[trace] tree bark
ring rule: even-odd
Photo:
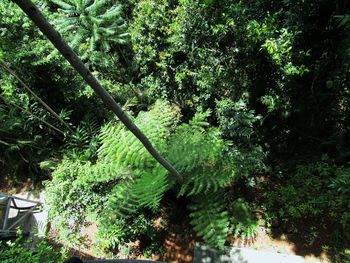
[[[131,120],[122,109],[119,105],[112,97],[102,86],[71,48],[63,39],[60,35],[46,19],[37,7],[29,0],[11,0],[14,2],[21,8],[40,30],[50,41],[72,66],[83,78],[108,107],[111,110],[115,113],[120,120],[141,142],[150,154],[166,169],[174,176],[175,176],[177,180],[182,181],[182,177],[179,173],[153,146],[149,140],[135,124]]]

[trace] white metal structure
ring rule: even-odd
[[[16,235],[16,227],[23,227],[30,215],[39,210],[41,204],[38,202],[18,197],[5,194],[0,192],[0,238],[4,238],[11,237]]]

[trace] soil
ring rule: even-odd
[[[247,244],[240,244],[239,240],[235,240],[231,245],[247,247],[259,250],[285,254],[303,256],[306,263],[324,263],[329,262],[328,256],[324,253],[319,254],[315,255],[310,251],[306,251],[306,250],[301,253],[299,248],[300,244],[297,244],[291,241],[288,235],[282,234],[278,237],[271,237],[271,235],[266,232],[264,228],[260,228],[258,234],[254,240]]]
[[[153,255],[151,260],[173,263],[189,263],[193,262],[194,245],[196,241],[200,241],[192,232],[188,226],[179,224],[178,225],[174,224],[169,230],[165,238],[163,248],[164,246],[165,251],[163,255]],[[265,251],[294,255],[300,255],[304,257],[306,263],[330,263],[327,253],[322,253],[319,255],[315,255],[311,253],[297,253],[298,249],[297,250],[298,245],[288,240],[287,236],[282,234],[280,238],[271,238],[262,228],[255,239],[249,242],[242,242],[238,239],[231,239],[231,245],[239,247],[246,247],[255,249]],[[84,260],[89,260],[106,258],[107,255],[98,255],[92,245],[97,229],[94,224],[82,229],[82,233],[86,235],[87,238],[84,246],[80,247],[71,247],[68,253],[71,256],[77,256]],[[58,234],[54,229],[50,229],[50,239],[53,246],[57,248],[62,246],[61,244],[57,244],[55,238]],[[145,259],[140,252],[130,256],[129,258],[140,259]],[[139,251],[140,242],[134,242],[134,250]]]
[[[173,263],[180,262],[187,263],[191,263],[193,259],[193,252],[196,239],[197,239],[189,223],[187,216],[188,212],[185,208],[187,204],[185,201],[178,200],[177,202],[173,199],[168,199],[168,202],[165,204],[164,217],[167,217],[168,226],[167,227],[167,232],[163,246],[165,250],[164,255],[159,259],[165,262]]]
[[[169,230],[165,238],[164,245],[165,253],[162,255],[153,255],[152,260],[158,261],[157,260],[169,263],[192,263],[193,259],[194,245],[196,241],[200,241],[192,232],[188,225],[183,221],[182,223],[173,225]],[[304,257],[306,263],[328,263],[330,262],[327,254],[323,253],[317,256],[306,251],[303,254],[297,253],[298,249],[297,250],[298,245],[288,240],[288,236],[283,234],[278,238],[273,238],[261,227],[256,238],[248,242],[242,242],[241,240],[232,238],[229,240],[232,245],[239,247],[246,247],[259,250],[294,255],[299,255]],[[68,254],[71,256],[77,256],[84,260],[89,260],[101,258],[104,258],[105,256],[95,254],[93,247],[89,247],[71,248]],[[97,230],[96,225],[91,225],[81,231],[87,235],[92,239],[93,239]],[[55,238],[57,234],[54,229],[50,229],[50,234],[54,247],[59,247],[62,246],[54,242]],[[140,255],[134,255],[129,258],[146,259]],[[135,242],[135,248],[141,243],[139,242]],[[179,223],[178,219],[182,219],[178,217],[177,222]]]
[[[302,254],[296,253],[298,245],[288,240],[287,236],[282,234],[280,238],[273,238],[261,227],[255,239],[248,242],[243,242],[240,240],[231,238],[230,244],[239,247],[245,247],[265,251],[294,255],[299,255],[304,257],[306,263],[329,263],[330,261],[327,254],[323,253],[319,255],[315,255],[306,251]],[[188,263],[192,262],[193,251],[195,242],[200,240],[192,234],[185,236],[180,228],[177,232],[170,231],[169,235],[166,240],[164,246],[166,250],[164,257],[160,260],[171,263]]]
[[[193,261],[194,243],[201,240],[194,233],[187,217],[188,213],[186,209],[187,204],[186,200],[177,199],[172,196],[166,196],[162,208],[162,212],[159,220],[155,220],[155,225],[162,225],[158,222],[163,221],[167,222],[167,226],[159,226],[164,229],[165,233],[163,246],[165,250],[163,255],[153,255],[152,259],[170,263],[190,263]],[[247,242],[243,242],[239,239],[229,238],[229,243],[234,246],[251,248],[259,250],[267,251],[286,254],[303,256],[306,263],[325,263],[330,262],[327,254],[319,250],[319,246],[316,243],[312,246],[305,246],[305,241],[302,237],[298,237],[288,234],[284,234],[282,230],[275,229],[270,234],[261,226],[255,239]],[[134,258],[143,258],[139,255]],[[136,246],[143,242],[137,242]]]
[[[34,191],[35,187],[34,185],[28,177],[26,180],[12,180],[11,178],[6,172],[3,166],[0,161],[0,192],[1,192],[12,195],[13,194],[18,194],[20,193]]]

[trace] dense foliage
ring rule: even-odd
[[[161,250],[161,231],[154,223],[163,212],[168,201],[186,204],[187,220],[199,238],[221,249],[232,236],[244,240],[253,240],[262,226],[273,236],[278,232],[288,233],[291,240],[302,237],[302,247],[318,246],[333,255],[340,263],[348,257],[350,224],[350,92],[349,88],[350,60],[350,6],[346,1],[332,0],[237,1],[145,0],[96,1],[88,0],[35,0],[40,8],[102,84],[123,107],[155,146],[184,177],[182,182],[177,181],[160,166],[143,147],[141,143],[112,116],[58,53],[14,3],[4,0],[0,6],[0,159],[1,170],[16,181],[19,175],[39,181],[49,179],[45,184],[50,217],[58,230],[60,240],[72,245],[80,242],[80,229],[87,224],[96,223],[98,227],[96,244],[104,251],[128,251],[131,243],[141,239],[148,239],[147,254]],[[59,119],[46,109],[37,97],[46,103],[59,115]],[[22,83],[34,91],[35,97]]]
[[[164,168],[159,166],[136,138],[120,124],[110,123],[103,127],[100,135],[101,145],[98,151],[98,161],[94,164],[88,163],[66,161],[62,162],[55,170],[52,181],[47,185],[46,192],[48,205],[52,207],[50,211],[53,220],[63,231],[67,229],[74,231],[72,225],[79,229],[79,223],[84,225],[86,218],[81,218],[95,212],[94,218],[98,218],[102,222],[111,219],[110,225],[114,227],[113,218],[119,220],[135,216],[145,209],[149,210],[153,213],[158,212],[163,195],[168,191],[176,191],[178,196],[189,196],[193,199],[197,199],[194,204],[190,206],[192,222],[198,234],[211,244],[222,247],[228,233],[228,214],[225,210],[225,205],[222,195],[224,189],[236,179],[234,160],[226,154],[227,146],[221,138],[218,129],[213,127],[205,129],[209,124],[205,120],[209,113],[197,113],[188,124],[178,125],[179,114],[178,109],[158,100],[154,107],[148,112],[140,112],[134,121],[184,176],[184,180],[179,185],[174,178],[169,176]],[[114,183],[112,188],[103,193],[99,192],[103,185]],[[60,202],[67,193],[69,198]],[[219,235],[215,229],[222,229]],[[186,158],[181,158],[185,154]],[[206,197],[210,193],[211,197]],[[209,207],[213,210],[211,213]]]
[[[20,235],[15,241],[0,242],[0,258],[1,262],[7,263],[26,262],[41,263],[39,262],[58,263],[63,262],[63,258],[60,249],[54,249],[46,240],[38,241],[39,240],[34,241],[30,239],[25,239]]]

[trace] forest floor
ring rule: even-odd
[[[165,252],[161,255],[152,255],[152,259],[170,263],[192,263],[195,242],[200,241],[194,234],[186,216],[187,211],[184,204],[176,203],[169,201],[164,208],[161,216],[163,220],[168,222],[165,231],[163,246]],[[302,239],[299,240],[293,236],[280,232],[276,229],[270,234],[261,227],[255,239],[248,242],[243,242],[239,239],[231,238],[229,240],[231,245],[237,247],[251,248],[258,250],[278,253],[290,255],[298,255],[304,257],[306,263],[330,263],[329,257],[325,252],[319,251],[319,247],[316,243],[314,246],[310,245],[306,246]],[[88,245],[93,243],[97,228],[95,223],[84,228],[80,234],[85,235],[87,247],[83,248],[76,248],[72,249],[72,255],[87,259],[105,258],[103,255],[97,255],[93,247]],[[134,254],[130,255],[130,258],[147,259],[141,254],[143,240],[133,243]],[[155,224],[160,220],[155,220]],[[53,237],[57,234],[53,233]]]
[[[191,263],[193,259],[194,243],[199,240],[193,233],[187,219],[186,214],[185,205],[172,203],[163,210],[163,215],[168,223],[165,230],[163,247],[165,252],[161,255],[153,255],[151,259],[172,263]],[[294,255],[299,255],[304,257],[306,263],[325,263],[330,262],[327,254],[311,246],[305,246],[303,241],[296,238],[275,230],[273,234],[269,234],[262,227],[255,239],[248,242],[242,242],[238,239],[230,238],[231,246],[251,248],[259,250]],[[85,245],[81,247],[71,248],[69,254],[80,257],[84,259],[96,259],[106,257],[103,255],[98,255],[92,244],[94,243],[95,235],[97,231],[97,227],[94,223],[83,228],[80,233],[85,237]],[[0,192],[4,192],[10,194],[17,194],[25,192],[37,190],[31,181],[13,184],[6,178],[2,177],[0,172]],[[143,258],[141,251],[141,241],[134,244],[134,250],[139,252],[131,255],[131,258]],[[50,240],[54,243],[56,239],[57,234],[54,228],[50,228],[49,235]]]
[[[193,261],[194,244],[198,240],[189,229],[183,228],[183,225],[179,224],[175,224],[172,228],[168,229],[168,234],[167,234],[163,245],[165,250],[163,255],[153,255],[151,259],[171,263],[192,263]],[[243,243],[238,240],[230,240],[232,241],[231,245],[237,247],[252,248],[258,250],[279,253],[283,254],[304,256],[305,263],[326,263],[330,262],[327,254],[323,253],[319,255],[315,255],[311,252],[306,251],[300,252],[297,247],[301,244],[292,243],[284,234],[279,238],[273,238],[266,233],[263,229],[261,229],[254,241]],[[95,254],[93,247],[80,248],[72,248],[70,252],[71,255],[78,256],[84,259],[91,259],[104,258],[104,256]],[[88,233],[88,236],[93,239],[94,233],[96,233],[96,225],[92,225],[83,230],[84,233]],[[135,254],[130,256],[130,258],[147,259],[140,254]],[[135,242],[134,250],[138,252],[139,248],[140,242]],[[93,240],[89,240],[88,243],[92,243]],[[56,233],[52,232],[53,238]]]
[[[39,193],[41,189],[41,187],[36,186],[31,180],[31,179],[27,177],[25,178],[16,178],[16,181],[12,180],[8,177],[4,171],[1,162],[0,164],[0,192],[6,193],[11,195],[18,194],[25,192],[28,192],[35,191]]]

